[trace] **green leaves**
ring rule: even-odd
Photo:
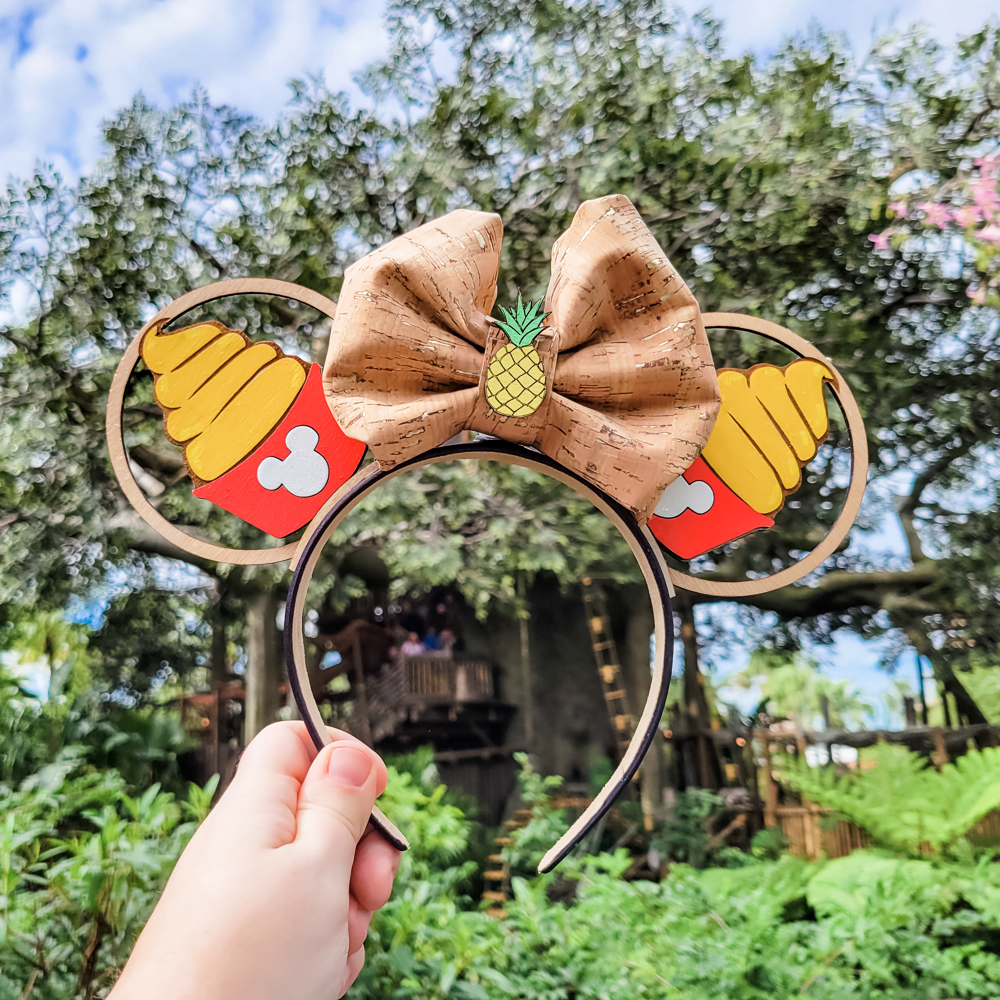
[[[184,803],[155,783],[138,796],[128,796],[123,778],[114,770],[95,771],[86,764],[84,747],[65,748],[48,769],[16,790],[0,786],[0,810],[4,817],[0,830],[0,964],[5,976],[21,984],[19,996],[29,980],[36,983],[33,993],[41,1000],[94,996],[96,990],[111,986],[161,892],[176,859],[205,813],[217,780],[192,793]],[[182,811],[193,816],[195,822],[182,822]]]
[[[862,752],[862,767],[839,778],[827,768],[810,768],[803,762],[789,761],[781,763],[780,777],[822,806],[839,811],[882,843],[916,855],[927,848],[936,854],[955,848],[957,841],[988,813],[1000,807],[1000,748],[972,750],[938,771],[921,756],[898,745],[881,744]]]
[[[663,1000],[763,1000],[804,995],[826,1000],[936,1000],[941,997],[992,997],[1000,977],[1000,961],[994,952],[995,926],[1000,917],[1000,864],[987,857],[960,863],[892,858],[871,850],[827,863],[809,863],[791,856],[734,869],[714,868],[700,871],[675,863],[660,884],[620,878],[632,859],[623,851],[565,862],[556,873],[541,877],[514,872],[505,921],[486,919],[456,869],[440,863],[403,868],[388,906],[374,916],[363,972],[353,993],[357,999],[408,998],[518,997],[527,1000],[633,1000],[638,996]],[[530,826],[516,833],[516,851],[529,854],[542,825],[558,820],[547,804],[559,781],[539,774],[522,759],[522,797],[533,813]],[[421,763],[408,763],[404,783],[393,768],[389,790],[401,803],[416,792],[425,797],[435,780]],[[423,806],[432,813],[443,808],[440,800]],[[451,815],[466,831],[472,833],[467,820]]]
[[[388,906],[374,917],[364,970],[354,993],[357,998],[482,996],[534,1000],[633,1000],[637,995],[662,1000],[762,1000],[803,995],[829,1000],[903,1000],[994,996],[1000,961],[991,949],[1000,895],[1000,864],[984,861],[975,866],[886,858],[868,851],[824,865],[789,857],[747,868],[695,870],[675,864],[662,883],[621,881],[621,871],[630,863],[607,855],[563,865],[555,877],[515,878],[504,921],[486,919],[437,873],[430,873],[434,891],[418,894],[404,877]],[[561,898],[571,894],[570,902],[553,902],[556,887]]]
[[[334,536],[334,546],[376,544],[390,572],[394,594],[425,591],[439,585],[455,584],[480,618],[492,611],[521,611],[517,595],[517,577],[523,573],[528,581],[546,570],[568,585],[589,572],[616,583],[641,581],[632,552],[610,522],[588,502],[543,474],[498,463],[465,460],[405,474],[386,484],[359,505]]]
[[[542,306],[541,301],[530,303],[526,307],[519,292],[516,308],[512,312],[501,306],[499,307],[505,319],[496,322],[515,346],[522,347],[528,346],[542,331],[544,319],[550,314],[546,313],[538,314]]]

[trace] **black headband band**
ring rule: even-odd
[[[611,519],[634,552],[649,591],[654,613],[655,645],[650,691],[634,735],[620,763],[604,788],[541,862],[538,870],[545,873],[559,863],[601,818],[632,779],[656,735],[671,676],[674,634],[669,575],[656,540],[645,526],[640,526],[631,512],[604,493],[536,450],[492,439],[473,443],[443,446],[384,472],[375,463],[365,468],[335,494],[307,528],[295,557],[285,616],[285,653],[290,684],[298,709],[318,749],[332,742],[308,683],[302,623],[308,588],[323,546],[355,506],[381,484],[402,473],[429,465],[461,458],[493,460],[534,469],[560,481],[591,502]],[[372,823],[386,839],[401,850],[408,846],[405,838],[377,808],[372,813]]]

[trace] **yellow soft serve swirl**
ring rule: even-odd
[[[153,395],[163,411],[168,438],[181,446],[190,472],[201,481],[212,481],[235,466],[264,441],[285,415],[305,381],[308,367],[297,358],[285,356],[273,343],[253,343],[243,334],[214,321],[167,333],[153,328],[143,339],[140,355],[156,376]]]
[[[811,359],[800,359],[783,368],[763,363],[745,371],[725,369],[718,371],[721,406],[713,431],[703,451],[705,460],[733,492],[759,513],[770,516],[780,509],[786,495],[796,490],[801,482],[801,468],[814,458],[829,429],[829,419],[822,385],[834,377],[826,365]]]

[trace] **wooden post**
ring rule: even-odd
[[[279,706],[279,691],[281,680],[281,666],[278,654],[276,619],[277,609],[276,597],[273,591],[265,591],[254,596],[248,603],[247,621],[248,633],[248,653],[245,680],[246,688],[245,707],[244,744],[248,743],[262,728],[275,721]]]
[[[534,745],[533,690],[530,656],[529,629],[529,620],[522,617],[519,621],[521,676],[523,696],[524,726],[525,745],[529,752],[533,749]],[[526,590],[525,577],[523,571],[519,571],[517,577],[517,591],[521,604],[526,606]]]
[[[916,654],[916,660],[919,690],[921,702],[921,716],[923,725],[929,725],[929,716],[925,687],[924,666],[923,657],[918,651]]]
[[[816,841],[816,833],[815,806],[806,795],[802,793],[801,800],[803,811],[803,825],[804,841],[806,857],[810,860],[816,859],[819,855],[818,845]],[[804,735],[800,732],[796,732],[796,756],[801,763],[806,761],[806,741]]]
[[[708,733],[710,726],[710,713],[704,689],[704,679],[699,667],[698,643],[692,603],[686,595],[678,594],[677,607],[681,622],[681,635],[684,651],[684,700],[690,724],[695,733],[695,743],[697,750],[699,783],[702,788],[714,790],[717,786],[713,764],[713,749]]]
[[[354,662],[355,684],[357,695],[354,711],[354,717],[359,720],[358,730],[355,734],[361,741],[370,746],[372,745],[372,734],[370,724],[367,696],[359,634],[356,628],[353,635],[352,649]]]
[[[938,727],[933,730],[933,735],[935,750],[932,756],[932,760],[939,771],[943,769],[944,765],[948,763],[948,757],[942,728]]]
[[[213,607],[209,618],[211,627],[211,677],[213,685],[222,686],[229,680],[228,647],[225,621],[222,609],[222,597]]]
[[[773,777],[770,744],[766,730],[757,730],[758,737],[761,741],[764,764],[763,771],[764,783],[764,821],[766,827],[774,827],[778,825],[777,814],[777,786]]]

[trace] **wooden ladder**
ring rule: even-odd
[[[494,845],[500,849],[499,853],[489,854],[488,859],[493,867],[482,874],[487,887],[480,898],[493,904],[483,912],[495,919],[503,919],[508,915],[502,905],[510,899],[510,875],[509,862],[503,851],[514,843],[510,833],[527,825],[532,815],[532,809],[520,809],[515,812],[513,819],[504,822],[505,835],[495,838]]]
[[[622,671],[612,633],[603,589],[588,577],[582,579],[583,600],[595,658],[611,723],[616,735],[618,750],[618,760],[622,758],[634,732],[634,721]]]

